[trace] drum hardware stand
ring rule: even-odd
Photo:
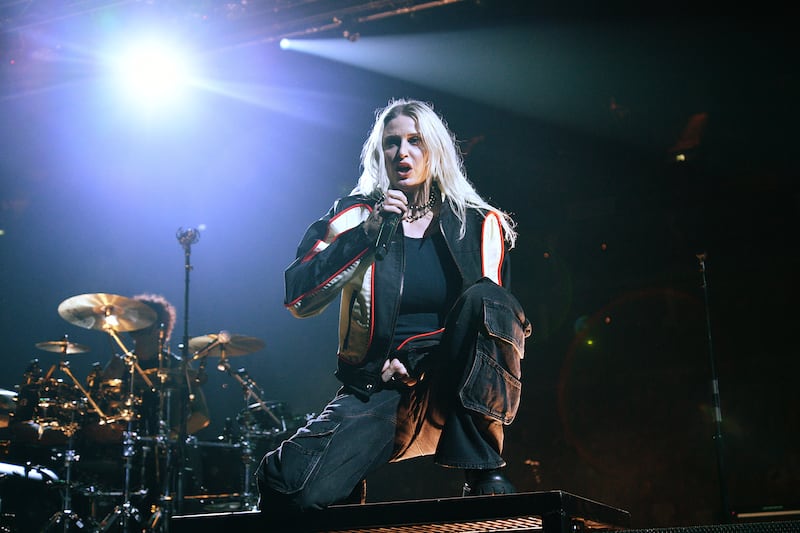
[[[85,389],[70,370],[68,361],[62,359],[60,363],[59,368],[63,373],[67,375],[81,392],[84,398],[88,401],[91,406],[98,414],[102,420],[106,420],[108,417],[104,414],[102,410],[92,397],[90,393]]]
[[[281,426],[284,432],[286,429],[285,420],[276,416],[270,408],[266,405],[261,397],[263,392],[249,375],[243,367],[236,372],[232,372],[225,351],[225,344],[222,344],[220,361],[217,366],[218,370],[226,372],[240,384],[244,395],[245,405],[249,406],[254,399],[261,410],[267,413],[275,422]],[[246,424],[244,433],[240,437],[240,444],[242,451],[242,460],[244,467],[242,497],[242,510],[257,510],[258,499],[256,493],[251,490],[254,482],[252,469],[253,463],[250,424]]]
[[[74,524],[78,529],[83,529],[85,524],[81,518],[72,509],[72,463],[80,460],[80,456],[75,453],[74,444],[74,433],[71,432],[68,439],[67,449],[64,454],[65,476],[63,493],[62,498],[62,508],[52,516],[42,530],[43,533],[49,531],[58,524],[63,523],[65,533],[69,531],[70,524]],[[75,416],[73,411],[70,427],[75,424]]]
[[[141,516],[138,510],[130,500],[131,496],[130,485],[131,480],[132,460],[135,454],[134,447],[134,443],[137,436],[135,432],[131,431],[132,427],[132,422],[128,422],[128,429],[124,432],[123,451],[123,456],[125,461],[124,468],[125,476],[123,494],[123,503],[116,506],[98,525],[97,532],[107,531],[121,516],[123,530],[127,533],[130,519],[137,521],[141,521]]]
[[[130,367],[131,380],[130,397],[134,397],[133,390],[133,383],[134,371],[140,376],[147,386],[152,392],[156,392],[152,381],[139,365],[138,360],[134,353],[126,347],[119,337],[115,329],[110,325],[106,325],[103,329],[110,335],[122,350],[125,364]]]
[[[158,531],[161,526],[167,527],[168,518],[173,510],[174,501],[171,490],[173,467],[173,449],[170,442],[170,431],[169,422],[171,418],[171,399],[172,391],[165,386],[168,378],[168,369],[163,363],[163,357],[165,349],[164,342],[164,324],[162,324],[159,339],[159,363],[157,375],[161,386],[159,390],[158,427],[157,435],[153,438],[154,446],[153,445],[156,474],[156,480],[162,484],[158,500],[158,504],[154,506],[145,526],[145,531]],[[165,458],[165,463],[163,473],[159,468],[159,458],[162,450]]]
[[[85,525],[83,521],[72,509],[72,464],[80,460],[80,456],[76,452],[74,446],[74,436],[77,426],[75,415],[78,406],[73,406],[70,423],[67,427],[68,437],[67,449],[64,454],[65,474],[62,509],[52,516],[42,531],[48,531],[58,524],[63,522],[65,533],[69,530],[70,523],[74,525],[82,530]],[[57,368],[71,379],[74,384],[81,392],[83,396],[102,418],[106,419],[105,415],[89,393],[82,385],[69,368],[69,363],[66,359],[69,347],[68,336],[64,335],[59,363],[51,367],[46,376],[46,380],[50,379]]]
[[[729,523],[731,515],[727,490],[727,477],[724,462],[724,456],[722,444],[722,417],[719,386],[712,340],[708,284],[706,269],[707,254],[703,252],[696,255],[700,268],[704,297],[708,346],[712,387],[712,397],[714,412],[715,432],[713,437],[717,458],[717,463],[721,510],[721,518]]]
[[[127,427],[123,435],[124,482],[123,489],[123,502],[115,507],[98,525],[97,532],[105,532],[121,517],[121,523],[124,533],[128,532],[131,519],[137,522],[141,522],[141,515],[139,511],[131,502],[131,472],[133,468],[133,458],[135,454],[135,444],[138,439],[138,435],[133,429],[133,424],[135,408],[134,379],[137,370],[152,390],[152,383],[147,376],[138,365],[136,355],[126,349],[114,332],[112,335],[125,350],[125,363],[129,369],[129,389],[128,398],[125,403],[127,411],[121,418],[127,420]],[[136,494],[145,495],[147,491],[144,486]]]

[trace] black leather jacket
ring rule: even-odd
[[[380,383],[380,371],[389,354],[403,287],[403,248],[402,225],[399,225],[385,258],[375,261],[375,243],[368,239],[362,227],[377,201],[366,196],[349,196],[337,200],[328,212],[308,228],[298,248],[296,259],[285,271],[285,306],[297,317],[309,317],[322,312],[332,301],[341,295],[337,378],[355,394],[368,397]],[[474,209],[468,209],[465,237],[460,238],[460,222],[445,201],[439,216],[439,226],[461,276],[462,290],[486,276],[501,286],[508,286],[510,272],[502,228],[495,213],[486,215]]]

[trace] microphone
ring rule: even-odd
[[[197,243],[200,238],[200,234],[199,230],[194,228],[190,228],[185,230],[183,227],[179,227],[176,233],[176,238],[186,251],[190,250],[191,245]]]
[[[377,260],[382,260],[388,252],[389,245],[396,231],[401,215],[397,213],[385,213],[376,241],[376,249],[375,256]]]

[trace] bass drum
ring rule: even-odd
[[[24,533],[31,533],[43,531],[51,516],[60,510],[61,506],[58,478],[52,470],[43,467],[33,466],[26,466],[10,463],[0,463],[0,497],[2,504],[0,511],[0,532],[10,531]]]
[[[5,451],[11,440],[11,432],[10,427],[11,423],[14,418],[16,409],[16,392],[4,389],[0,389],[0,443]]]

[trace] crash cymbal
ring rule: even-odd
[[[264,348],[265,344],[262,340],[254,337],[239,335],[223,334],[211,334],[193,338],[189,340],[189,347],[192,352],[200,356],[205,355],[216,357],[220,357],[224,351],[225,357],[239,356],[255,352]]]
[[[59,315],[72,324],[88,329],[104,330],[108,329],[118,332],[124,332],[142,329],[154,323],[157,317],[156,312],[145,303],[118,295],[102,293],[89,293],[72,297],[65,300],[59,305],[58,310]]]
[[[89,347],[64,340],[59,341],[48,341],[36,343],[35,346],[43,351],[71,354],[84,353],[90,351]]]

